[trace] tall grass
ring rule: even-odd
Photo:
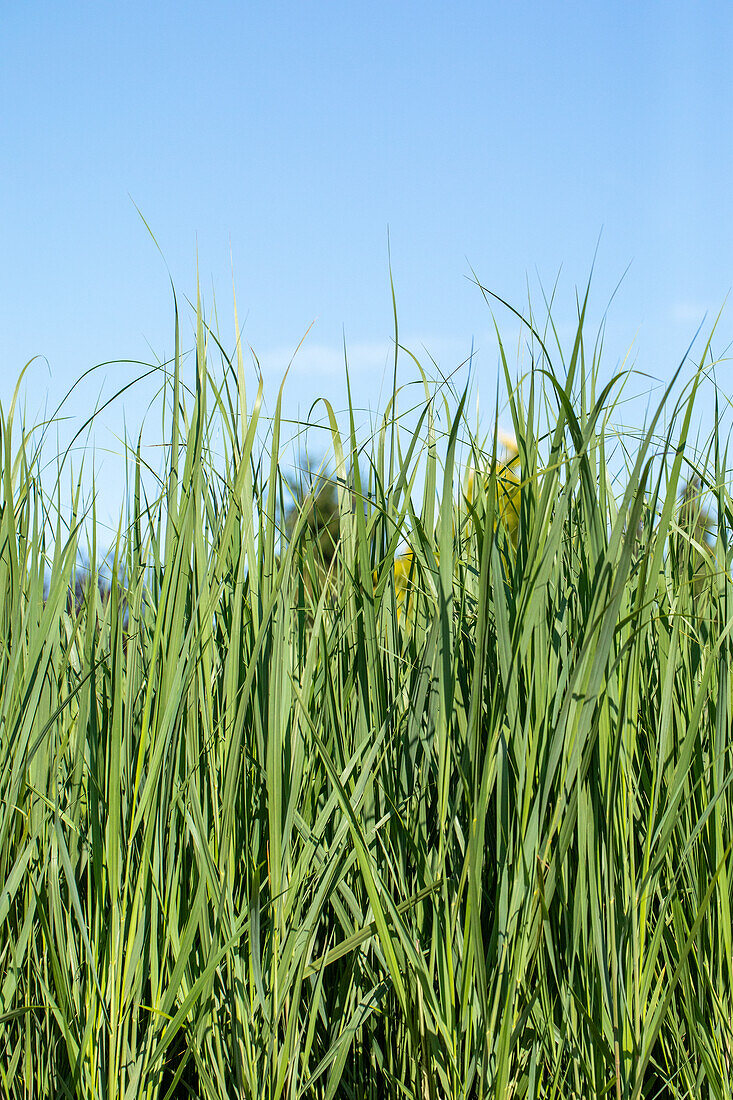
[[[161,492],[151,497],[142,448],[132,458],[130,513],[116,541],[108,593],[101,593],[94,568],[80,606],[68,601],[80,549],[99,556],[96,521],[48,530],[53,511],[31,443],[7,409],[0,423],[0,1083],[8,1097],[352,1097],[724,1098],[733,1096],[731,692],[733,599],[726,455],[717,434],[701,459],[688,444],[700,373],[674,406],[669,397],[631,448],[623,477],[613,468],[615,380],[598,392],[598,355],[584,343],[584,305],[572,347],[551,357],[535,332],[530,370],[518,386],[504,358],[516,452],[509,482],[495,432],[483,441],[468,429],[464,397],[430,385],[410,431],[398,420],[396,393],[367,446],[325,401],[339,516],[336,549],[325,554],[308,499],[282,538],[288,480],[280,405],[266,423],[259,389],[246,395],[241,351],[214,378],[211,337],[198,310],[195,390],[184,389],[178,349],[165,393],[170,412]]]

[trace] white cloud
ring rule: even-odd
[[[295,355],[293,348],[284,346],[272,348],[257,356],[265,377],[281,379],[291,360],[290,377],[298,380],[311,378],[315,381],[344,377],[344,349],[334,345],[310,342],[306,339]],[[387,340],[347,344],[346,354],[350,372],[382,372],[388,364],[393,353],[391,345]]]
[[[674,321],[678,323],[691,324],[695,323],[698,324],[702,322],[706,315],[710,316],[710,308],[704,303],[699,301],[689,300],[682,300],[675,303],[672,307],[671,312]]]

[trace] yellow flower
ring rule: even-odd
[[[414,552],[409,550],[395,559],[394,568],[395,590],[398,615],[403,607],[410,582],[410,575],[412,572],[412,583],[417,584],[417,571],[414,562]]]
[[[504,456],[498,460],[497,471],[497,501],[498,521],[505,529],[512,543],[516,546],[519,526],[521,487],[519,473],[519,453],[514,437],[499,432],[499,439],[504,448]],[[413,550],[408,550],[396,557],[394,564],[394,577],[396,601],[398,614],[403,610],[409,586],[419,583]],[[473,503],[476,492],[475,469],[469,469],[463,494],[469,503]],[[488,486],[490,472],[484,475],[484,487]],[[439,563],[439,553],[436,548],[436,563]]]
[[[499,438],[505,449],[505,455],[498,460],[496,475],[497,479],[497,503],[498,521],[505,529],[512,543],[516,546],[518,534],[520,512],[521,488],[519,473],[519,454],[515,438],[499,432]],[[475,487],[475,471],[470,469],[466,480],[465,495],[469,503],[474,503]],[[488,485],[491,471],[484,477],[484,486]]]

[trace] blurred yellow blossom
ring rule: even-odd
[[[512,543],[516,546],[519,526],[521,491],[518,448],[514,437],[499,431],[498,438],[504,452],[497,462],[497,503],[498,521],[506,531]],[[413,550],[408,550],[396,557],[394,564],[395,593],[398,615],[403,609],[408,589],[418,583],[417,569]],[[472,467],[467,474],[463,491],[466,500],[473,505],[476,495],[476,472]],[[491,474],[491,470],[484,475],[484,487],[488,487]],[[436,549],[436,563],[440,555]]]
[[[500,431],[498,437],[504,448],[504,454],[497,462],[497,509],[499,522],[504,527],[512,542],[516,547],[519,525],[521,490],[519,471],[519,454],[515,438]],[[475,492],[475,470],[470,468],[466,481],[465,496],[469,503],[473,503]],[[484,486],[488,485],[491,471],[484,477]]]

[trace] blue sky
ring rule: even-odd
[[[488,408],[495,392],[497,359],[489,312],[470,276],[472,266],[484,284],[518,305],[561,272],[557,312],[561,326],[571,323],[574,287],[585,283],[600,232],[592,315],[598,321],[620,276],[632,264],[611,309],[606,345],[609,371],[631,347],[639,370],[667,379],[706,313],[711,323],[733,283],[733,79],[733,7],[730,3],[458,2],[286,3],[29,3],[2,6],[0,230],[3,352],[0,400],[5,406],[17,375],[32,355],[46,357],[31,368],[27,390],[29,411],[63,392],[82,371],[102,360],[166,357],[172,351],[172,309],[166,262],[181,298],[195,295],[197,259],[207,309],[216,297],[222,332],[231,336],[231,262],[245,338],[258,352],[271,390],[310,323],[316,321],[288,379],[289,407],[306,407],[318,393],[342,393],[341,344],[345,333],[357,402],[376,404],[393,334],[387,252],[388,226],[402,337],[419,355],[424,344],[446,372],[457,366],[476,343],[476,380]],[[144,399],[132,396],[123,407],[131,431],[145,410]],[[731,340],[730,306],[724,315],[714,347],[722,354]],[[131,375],[128,367],[109,368],[107,387]],[[165,256],[164,264],[135,208],[141,209]],[[95,398],[99,381],[86,388],[79,407]]]

